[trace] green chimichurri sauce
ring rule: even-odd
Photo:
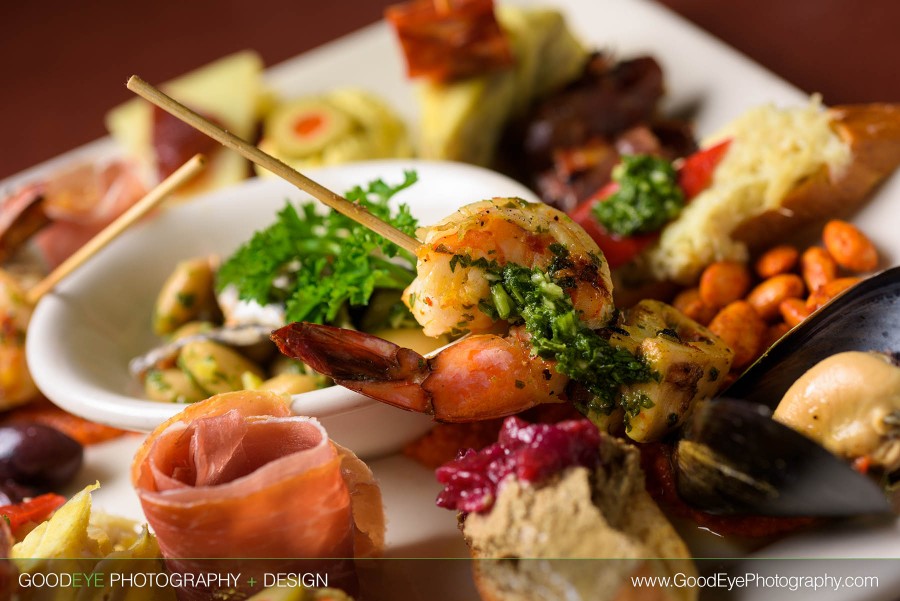
[[[556,271],[568,267],[568,251],[560,245],[552,245],[551,249],[557,257],[546,272],[514,264],[481,266],[497,280],[491,287],[491,297],[478,305],[480,309],[493,317],[523,323],[531,336],[531,345],[536,355],[557,361],[556,370],[584,385],[595,396],[586,407],[577,407],[587,415],[598,412],[608,415],[619,405],[620,386],[653,380],[656,376],[646,363],[627,350],[615,347],[599,334],[583,325],[579,320],[572,302],[564,289],[574,286],[574,281],[555,278]],[[464,264],[472,262],[463,257],[457,262]]]
[[[664,159],[648,155],[622,156],[622,162],[613,169],[613,179],[619,186],[618,190],[610,197],[593,208],[595,218],[608,232],[624,236],[658,231],[667,223],[679,215],[685,204],[684,194],[678,184],[677,175],[671,163]]]

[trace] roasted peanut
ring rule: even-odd
[[[824,248],[818,247],[810,247],[801,255],[801,273],[808,291],[813,292],[829,282],[834,281],[837,277],[837,265],[831,255]]]
[[[723,308],[714,318],[709,325],[709,329],[721,338],[734,352],[734,358],[731,369],[741,369],[756,359],[763,349],[763,344],[767,328],[766,324],[753,307],[747,301],[735,301]]]
[[[847,277],[834,280],[826,284],[815,291],[807,298],[806,305],[812,311],[816,310],[833,298],[847,289],[860,282],[862,278],[856,277]]]
[[[823,231],[823,241],[828,252],[840,266],[855,272],[866,272],[875,269],[878,264],[878,254],[872,242],[855,226],[845,221],[839,220],[832,220],[827,223]]]
[[[672,305],[686,316],[702,325],[708,325],[717,312],[716,308],[710,306],[703,302],[700,296],[698,288],[691,288],[683,291],[676,296],[673,300]]]
[[[780,303],[779,307],[779,311],[786,324],[791,328],[796,326],[812,313],[812,309],[807,307],[806,301],[798,298],[787,298]]]
[[[794,274],[780,274],[767,279],[755,287],[746,298],[747,302],[751,305],[764,320],[771,321],[779,315],[779,307],[782,301],[789,298],[799,298],[803,296],[804,290],[804,284],[800,277]]]
[[[701,275],[699,286],[699,294],[704,303],[718,309],[745,296],[751,285],[751,275],[748,269],[744,264],[732,261],[719,261],[708,266]]]
[[[797,264],[799,257],[799,251],[791,245],[782,245],[771,248],[760,256],[755,264],[755,269],[760,278],[766,279],[792,271]]]

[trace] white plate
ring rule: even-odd
[[[178,261],[213,254],[229,256],[256,231],[272,223],[288,198],[295,202],[311,200],[309,196],[278,178],[254,179],[168,209],[129,230],[64,281],[38,304],[30,323],[27,344],[28,362],[36,384],[51,401],[77,415],[116,427],[148,432],[183,409],[182,405],[147,401],[128,369],[128,361],[161,344],[150,328],[153,305],[165,279]],[[493,196],[516,196],[536,202],[535,196],[521,184],[486,169],[463,164],[409,159],[367,162],[308,171],[311,177],[333,190],[342,192],[380,178],[390,183],[402,183],[405,170],[415,170],[420,181],[393,197],[394,203],[406,203],[421,224],[433,223],[465,204]],[[334,439],[367,458],[393,452],[431,428],[429,417],[396,410],[341,387],[333,387],[294,396],[293,412],[319,418]]]
[[[762,103],[795,104],[806,102],[806,95],[755,64],[706,33],[654,3],[638,0],[523,0],[518,5],[559,5],[582,40],[597,48],[610,49],[623,57],[650,52],[663,64],[669,93],[665,104],[668,110],[698,106],[696,125],[700,135],[708,134],[746,109]],[[394,41],[384,24],[378,24],[269,70],[268,81],[285,94],[313,92],[351,83],[380,93],[408,118],[414,119],[415,108]],[[388,546],[395,554],[423,557],[457,557],[465,555],[452,513],[436,510],[432,504],[437,488],[430,474],[397,456],[372,463],[383,485],[389,521]],[[863,527],[837,528],[789,538],[763,549],[758,555],[769,557],[900,557],[900,538],[896,524]],[[900,179],[895,175],[854,219],[877,244],[888,264],[900,264],[900,239],[896,235],[900,214],[895,201],[900,195]],[[139,512],[128,483],[123,456],[129,452],[128,441],[118,441],[112,447],[89,449],[87,465],[102,465],[106,486],[97,493],[97,503],[112,511]],[[790,599],[891,599],[900,581],[900,571],[893,569],[893,562],[844,562],[851,575],[877,574],[880,587],[837,592],[804,590],[790,593]],[[428,599],[436,601],[474,599],[466,565],[439,564],[448,572],[435,579]],[[786,598],[786,591],[755,588],[742,590],[736,598],[750,599]],[[744,569],[758,569],[767,572],[791,569],[784,562],[731,566],[730,575],[742,574]],[[731,548],[715,549],[706,541],[699,542],[694,554],[707,557],[742,553]],[[88,149],[86,153],[108,152],[108,146]],[[708,598],[722,598],[714,590]],[[411,594],[403,598],[421,598]]]

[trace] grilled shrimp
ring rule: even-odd
[[[32,308],[26,299],[26,293],[15,279],[7,273],[0,271],[0,410],[4,410],[27,402],[37,395],[37,389],[27,368],[25,352],[25,341],[26,329],[32,313]]]
[[[366,333],[307,323],[293,323],[274,332],[273,339],[284,354],[303,361],[338,384],[375,399],[403,409],[432,414],[437,421],[466,422],[512,415],[542,403],[575,400],[580,392],[577,385],[555,369],[555,361],[532,354],[530,337],[524,326],[512,326],[506,336],[490,334],[470,335],[427,357]],[[627,312],[622,321],[607,331],[611,343],[634,353],[646,363],[655,377],[648,382],[621,386],[619,407],[609,415],[592,411],[586,402],[587,416],[604,429],[619,430],[624,422],[627,435],[640,442],[656,440],[683,423],[696,401],[712,397],[718,391],[731,364],[732,352],[714,334],[669,306],[655,301],[644,301]]]
[[[333,378],[337,384],[399,408],[433,415],[437,421],[468,422],[514,414],[544,402],[560,401],[568,379],[555,371],[553,362],[532,356],[528,335],[523,326],[512,327],[506,337],[492,334],[471,335],[447,346],[427,358],[412,350],[363,332],[302,322],[291,324],[273,332],[273,339],[285,355],[301,359],[315,370]]]
[[[424,242],[417,253],[417,277],[403,294],[403,299],[428,336],[465,332],[482,333],[492,331],[494,318],[479,309],[479,304],[489,299],[491,282],[485,268],[513,263],[529,268],[547,269],[557,256],[553,248],[566,248],[573,266],[568,274],[576,283],[568,292],[583,323],[593,329],[605,326],[613,315],[612,286],[608,265],[595,242],[565,214],[542,203],[530,203],[514,198],[496,198],[467,205],[437,224],[420,230],[417,237]]]
[[[732,353],[714,334],[663,303],[644,301],[612,323],[614,312],[609,269],[598,247],[578,225],[556,209],[515,199],[498,198],[469,205],[437,225],[419,232],[424,243],[418,252],[417,278],[404,293],[404,300],[428,335],[469,332],[467,336],[427,357],[366,333],[306,323],[294,323],[275,331],[271,336],[284,354],[300,360],[349,389],[403,409],[432,414],[439,421],[464,422],[512,415],[542,403],[571,400],[601,427],[618,430],[623,427],[636,440],[655,440],[682,423],[696,400],[710,398],[718,389],[731,364]],[[496,320],[499,315],[510,315],[493,296],[502,266],[511,264],[552,274],[552,282],[528,270],[527,285],[535,284],[545,297],[534,306],[557,312],[544,327],[553,332],[565,330],[564,344],[576,352],[559,371],[556,360],[564,361],[565,350],[537,353],[527,326]],[[649,374],[631,381],[598,350],[605,342],[634,356],[635,371]],[[566,372],[586,375],[585,371],[606,375],[615,399],[597,399],[598,390],[570,380]],[[571,334],[583,331],[595,343]],[[572,305],[557,303],[567,294]]]

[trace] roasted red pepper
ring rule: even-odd
[[[607,231],[596,219],[593,214],[593,207],[611,196],[618,188],[617,182],[610,182],[601,188],[587,200],[579,205],[570,215],[594,240],[604,254],[611,270],[629,262],[648,246],[658,239],[659,232],[629,236],[618,236]],[[730,139],[692,154],[684,160],[678,171],[678,183],[685,196],[685,200],[689,201],[709,186],[712,180],[714,170],[721,160],[730,145]]]
[[[0,506],[0,516],[7,520],[11,530],[15,536],[20,528],[28,523],[44,521],[58,508],[66,502],[66,498],[60,495],[52,493],[47,493],[17,504]]]
[[[618,188],[618,184],[610,182],[587,200],[579,205],[571,214],[572,219],[584,229],[598,245],[606,259],[611,270],[627,263],[659,237],[658,233],[636,235],[632,236],[618,236],[607,231],[596,219],[593,214],[593,208],[597,202],[602,202],[613,194]]]
[[[712,180],[713,173],[730,145],[732,140],[728,139],[715,145],[697,152],[685,158],[678,171],[678,177],[679,185],[683,191],[687,200],[692,199],[709,186]]]
[[[495,17],[493,0],[417,0],[389,7],[385,13],[386,20],[394,27],[405,57],[409,77],[423,77],[440,83],[482,74],[496,69],[508,67],[514,63],[508,40]]]

